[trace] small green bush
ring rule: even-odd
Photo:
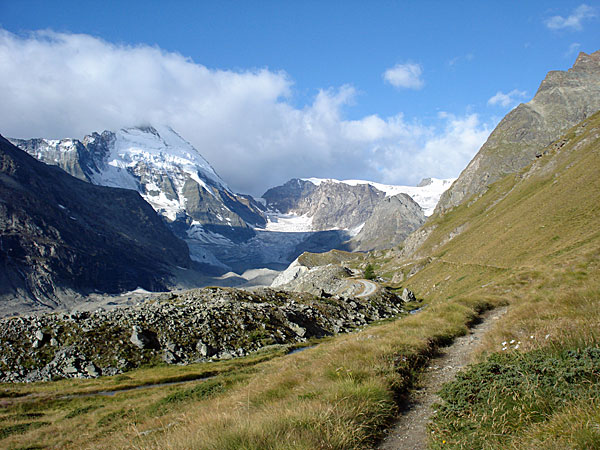
[[[431,425],[432,448],[487,448],[506,445],[516,436],[525,431],[529,426],[547,421],[567,403],[600,396],[600,348],[588,347],[583,349],[558,350],[544,349],[523,353],[515,352],[491,355],[483,362],[473,365],[465,371],[460,373],[454,381],[445,385],[439,394],[444,402],[438,406]]]
[[[369,263],[365,268],[364,273],[364,278],[368,280],[371,280],[375,278],[374,268],[372,264]]]

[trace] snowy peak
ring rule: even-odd
[[[41,139],[24,140],[13,140],[16,145],[42,161],[60,167],[71,174],[94,184],[136,190],[160,214],[170,222],[176,222],[175,230],[182,236],[193,227],[208,230],[235,239],[242,239],[254,235],[251,226],[264,226],[266,221],[258,205],[244,196],[233,193],[210,165],[193,146],[168,126],[142,126],[131,128],[124,128],[115,132],[106,131],[85,136],[82,141],[71,139],[53,141]]]
[[[159,167],[168,168],[172,166],[179,166],[194,179],[203,178],[200,184],[207,180],[212,184],[228,190],[227,184],[217,175],[214,169],[189,142],[185,140],[170,127],[166,126],[155,127],[151,126],[141,126],[143,127],[126,128],[119,130],[115,135],[115,142],[109,159],[116,163],[122,161],[129,165],[135,165],[138,161],[150,162]]]

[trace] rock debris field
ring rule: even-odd
[[[310,339],[350,331],[374,321],[399,315],[403,312],[404,300],[390,290],[380,289],[370,298],[321,297],[309,294],[263,289],[252,292],[226,288],[204,288],[162,295],[155,300],[138,305],[106,311],[60,313],[2,319],[0,325],[0,382],[29,382],[62,378],[91,378],[103,375],[114,375],[149,363],[186,364],[239,357],[268,346],[304,342]]]

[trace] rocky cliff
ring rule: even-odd
[[[142,287],[149,290],[161,290],[169,286],[170,266],[190,267],[191,262],[186,244],[175,237],[157,214],[135,191],[95,186],[70,176],[62,170],[39,162],[0,136],[0,314],[14,313],[23,309],[50,309],[73,301],[73,294],[99,291],[113,293]]]
[[[442,212],[457,205],[474,194],[481,193],[489,185],[509,173],[515,173],[533,161],[540,154],[540,150],[559,138],[565,131],[600,109],[600,51],[590,54],[580,53],[572,68],[567,71],[550,71],[542,82],[535,96],[529,103],[521,104],[504,117],[477,154],[450,188],[443,194],[437,207],[437,211]]]
[[[399,194],[384,199],[376,206],[359,233],[350,240],[349,247],[355,251],[369,251],[390,248],[400,244],[413,232],[425,222],[425,217],[422,209],[411,197],[405,194]]]

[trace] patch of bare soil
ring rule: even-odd
[[[438,356],[431,360],[427,369],[420,380],[420,388],[411,393],[409,401],[402,410],[397,423],[380,446],[380,450],[409,450],[426,449],[428,436],[427,425],[433,412],[432,405],[440,401],[437,393],[445,383],[453,380],[458,371],[470,363],[475,350],[480,344],[481,339],[493,326],[496,321],[506,312],[506,308],[499,308],[488,312],[481,317],[481,322],[470,329],[467,335],[457,338],[450,346],[439,349]]]

